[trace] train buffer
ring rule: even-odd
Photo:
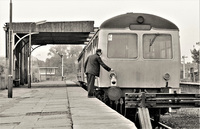
[[[149,110],[153,109],[158,110],[159,113],[154,115],[160,115],[160,109],[169,108],[191,108],[200,107],[200,94],[196,94],[176,93],[147,93],[141,92],[143,93],[126,93],[125,96],[125,106],[126,110],[129,109],[133,109],[133,108],[137,109],[137,111],[139,122],[142,128],[152,128],[152,126],[150,120],[150,115]]]

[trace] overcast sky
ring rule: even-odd
[[[95,21],[95,27],[99,27],[103,21],[108,19],[117,15],[124,14],[128,12],[141,13],[147,13],[156,15],[162,17],[171,21],[179,27],[180,33],[181,51],[181,55],[189,56],[188,57],[185,62],[192,62],[190,50],[195,46],[198,50],[200,47],[195,44],[200,41],[199,31],[200,27],[200,23],[199,18],[200,18],[199,9],[200,4],[199,0],[12,0],[13,4],[13,22],[35,22],[43,20],[52,21],[52,22],[59,21],[86,21],[91,20]],[[0,0],[0,56],[5,56],[5,34],[3,28],[4,24],[9,21],[9,4],[10,0]],[[33,52],[33,55],[40,59],[45,59],[47,54],[44,51],[48,52],[49,46],[45,47],[41,47],[37,49]]]

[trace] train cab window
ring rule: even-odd
[[[143,37],[143,55],[144,59],[172,59],[172,40],[171,35],[167,34],[144,34]]]
[[[133,58],[137,58],[138,54],[137,40],[137,36],[136,34],[120,33],[110,33],[108,36],[108,47],[107,51],[109,59],[110,58],[128,58],[126,59]]]

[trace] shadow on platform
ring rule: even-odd
[[[77,83],[76,83],[73,81],[68,80],[66,81],[44,81],[35,83],[31,83],[31,88],[52,88],[67,87],[72,87],[70,86],[74,87],[77,87],[78,86]]]

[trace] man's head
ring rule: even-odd
[[[99,57],[102,53],[102,50],[101,49],[97,49],[96,52],[97,55],[98,53]]]

